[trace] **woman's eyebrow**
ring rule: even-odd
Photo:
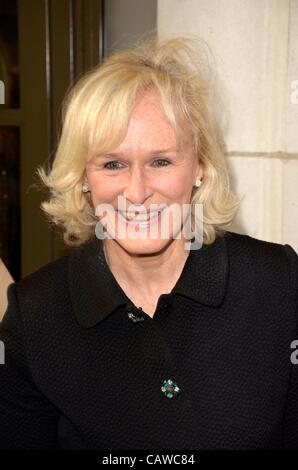
[[[178,150],[175,148],[169,148],[167,149],[158,149],[148,152],[149,155],[153,155],[165,153],[170,152],[176,152],[177,154]],[[119,158],[125,156],[125,154],[117,152],[110,152],[108,153],[97,156],[99,157],[108,158],[112,157]]]

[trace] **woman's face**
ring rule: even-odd
[[[154,92],[146,92],[137,103],[131,115],[126,136],[120,145],[107,154],[97,156],[87,165],[86,174],[90,189],[93,205],[98,211],[99,218],[111,238],[128,252],[136,254],[152,254],[164,249],[170,242],[184,241],[183,234],[175,237],[175,234],[180,233],[183,226],[183,217],[181,211],[181,219],[173,216],[173,212],[167,210],[174,205],[181,209],[184,204],[189,204],[194,183],[197,178],[202,179],[203,169],[199,166],[190,141],[185,142],[178,145],[175,132],[165,117],[157,96]],[[151,222],[146,222],[141,223],[136,220],[130,222],[123,218],[119,209],[126,211],[130,209],[134,213],[147,211],[142,215],[147,217],[149,211],[164,208],[166,209],[156,218],[152,218]],[[119,196],[124,196],[122,207]],[[124,213],[129,218],[130,214]]]

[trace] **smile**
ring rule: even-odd
[[[148,225],[148,221],[149,223],[152,221],[158,218],[158,216],[162,213],[163,209],[159,210],[156,210],[144,213],[139,214],[133,213],[135,212],[123,211],[119,211],[120,214],[125,221],[129,223],[137,224],[141,224]]]

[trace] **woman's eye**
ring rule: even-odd
[[[112,170],[116,170],[121,169],[120,163],[116,161],[113,161],[106,163],[104,166],[105,169]],[[164,159],[158,159],[153,162],[155,165],[156,163],[158,167],[162,166],[161,167],[167,166],[171,163],[168,160]]]
[[[117,165],[120,163],[116,161],[112,161],[107,163],[104,166],[104,168],[106,168],[110,170],[116,170],[120,168]],[[108,165],[113,165],[110,167],[108,167]]]
[[[156,159],[154,163],[159,162],[163,162],[163,164],[161,165],[157,165],[160,166],[167,166],[171,163],[167,160],[163,159],[158,159],[157,161]]]

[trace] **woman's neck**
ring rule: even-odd
[[[103,245],[106,261],[111,271],[118,282],[129,289],[133,289],[145,298],[149,298],[151,296],[158,295],[162,292],[170,292],[179,278],[189,255],[189,251],[184,249],[185,240],[181,239],[174,239],[167,247],[160,252],[142,255],[128,253],[120,244],[113,240],[104,241]]]

